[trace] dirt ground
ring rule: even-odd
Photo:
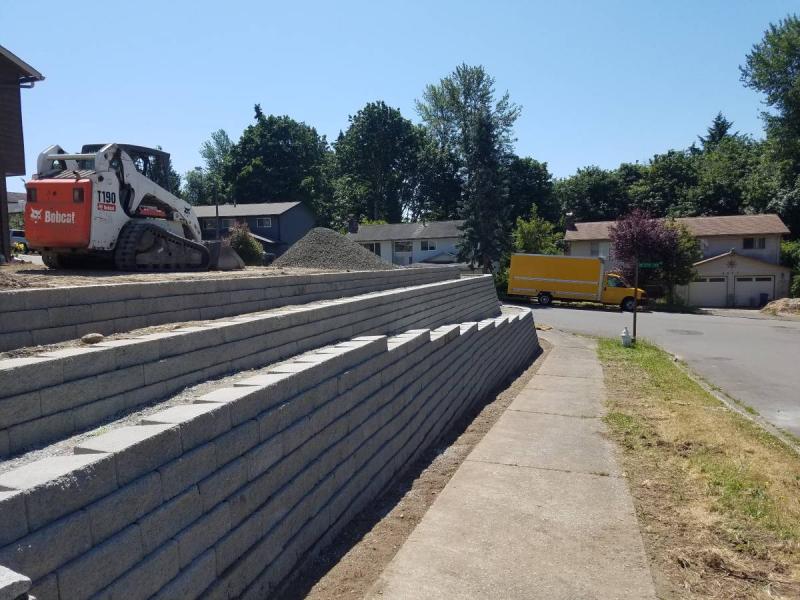
[[[411,465],[388,489],[345,528],[332,545],[322,551],[320,555],[308,562],[276,597],[286,600],[306,598],[313,600],[353,600],[363,598],[413,530],[472,449],[483,437],[538,369],[549,348],[546,341],[541,341],[543,351],[532,365],[507,387],[484,403],[478,405],[454,424],[449,433]]]
[[[54,270],[42,265],[25,264],[0,265],[0,290],[32,288],[52,288],[72,286],[104,285],[118,283],[131,283],[209,279],[274,276],[285,275],[298,275],[322,272],[318,269],[279,267],[248,267],[240,271],[224,271],[157,273],[130,273],[117,271],[84,269],[80,270]]]
[[[632,350],[622,349],[617,342],[600,340],[600,355],[604,365],[609,405],[608,423],[611,435],[619,444],[621,460],[628,478],[658,595],[662,599],[751,599],[800,598],[800,458],[791,449],[747,419],[731,411],[680,370],[669,355],[646,343]]]

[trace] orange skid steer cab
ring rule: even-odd
[[[159,150],[123,144],[84,145],[79,154],[68,154],[60,146],[51,146],[38,156],[36,175],[26,184],[27,200],[24,217],[29,248],[42,252],[44,263],[52,268],[72,268],[90,264],[103,264],[127,271],[199,271],[216,268],[220,250],[219,243],[203,243],[199,223],[191,205],[166,190],[170,155]]]

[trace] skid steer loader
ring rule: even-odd
[[[231,265],[242,266],[241,260],[229,246],[221,246],[219,242],[202,242],[199,222],[191,205],[166,190],[169,159],[168,153],[145,147],[114,143],[85,145],[79,154],[66,153],[59,145],[51,146],[38,156],[36,175],[26,184],[27,200],[24,216],[29,247],[42,253],[44,264],[52,268],[71,268],[92,264],[114,265],[117,269],[127,271],[199,271]]]

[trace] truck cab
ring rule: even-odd
[[[616,273],[606,273],[600,300],[604,304],[615,305],[619,305],[625,310],[632,310],[633,304],[627,299],[632,299],[634,292],[633,286],[631,286],[624,280],[622,276]],[[644,290],[638,289],[638,298],[640,304],[646,303],[647,296]],[[628,300],[627,305],[623,304]]]

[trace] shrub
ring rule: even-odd
[[[800,298],[800,275],[795,275],[791,282],[790,292],[790,296],[794,298]]]
[[[232,247],[242,259],[246,265],[263,265],[263,250],[262,246],[251,234],[246,224],[236,224],[229,229],[229,234],[228,241]]]

